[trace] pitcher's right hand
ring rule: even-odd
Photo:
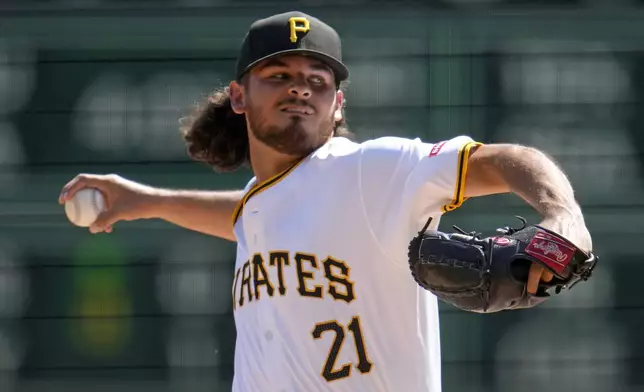
[[[91,233],[111,232],[114,224],[120,221],[129,221],[150,218],[150,199],[154,194],[154,189],[145,185],[127,179],[115,174],[102,175],[98,174],[79,174],[66,184],[62,189],[58,200],[61,205],[74,196],[75,193],[84,188],[95,188],[102,192],[105,198],[106,207],[89,229]]]

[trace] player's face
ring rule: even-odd
[[[280,152],[297,156],[305,156],[317,148],[332,136],[335,122],[341,118],[342,92],[336,90],[332,69],[317,60],[299,55],[288,55],[268,60],[254,68],[249,75],[244,93],[245,111],[249,127],[256,139]]]

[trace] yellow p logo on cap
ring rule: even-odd
[[[293,43],[297,42],[297,32],[305,33],[310,30],[310,24],[308,20],[304,17],[289,17],[290,35],[290,39]]]

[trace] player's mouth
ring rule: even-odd
[[[313,114],[313,110],[312,108],[308,106],[296,105],[286,105],[279,109],[283,112],[295,114],[307,115],[311,115]]]

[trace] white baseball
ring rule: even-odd
[[[96,220],[98,216],[105,208],[105,200],[103,194],[98,190],[94,188],[85,188],[75,193],[74,197],[69,200],[65,203],[65,212],[70,222],[77,226],[84,227],[88,227]]]

